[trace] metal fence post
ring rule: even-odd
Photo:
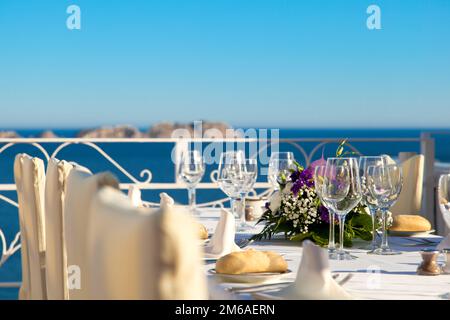
[[[434,174],[435,152],[435,143],[434,139],[429,132],[421,132],[421,154],[423,154],[425,158],[424,171],[424,179],[423,184],[424,188],[422,210],[423,216],[427,218],[431,222],[434,227],[436,227],[435,193],[435,178]]]

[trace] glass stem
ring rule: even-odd
[[[330,209],[329,211],[329,238],[328,249],[330,250],[334,250],[336,249],[335,240],[335,227],[334,214]]]
[[[387,213],[385,209],[383,209],[382,212],[382,240],[381,249],[389,249],[387,233]]]
[[[244,193],[242,193],[241,196],[240,210],[239,215],[241,226],[245,226],[246,225],[245,210],[245,202],[246,194]]]
[[[377,236],[376,225],[376,221],[377,209],[375,208],[369,208],[372,220],[372,238],[371,249],[374,250],[377,248],[377,242],[376,240]]]
[[[230,197],[230,208],[232,213],[234,217],[237,217],[237,212],[236,207],[237,203],[236,198],[232,197]]]
[[[191,187],[189,188],[188,189],[188,194],[189,204],[189,208],[192,214],[193,212],[194,214],[196,207],[196,191],[195,187]]]
[[[339,223],[339,246],[338,253],[343,254],[344,252],[344,229],[345,219],[345,215],[338,215]]]

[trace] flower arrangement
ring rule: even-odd
[[[308,239],[319,245],[324,246],[328,244],[329,236],[329,216],[328,209],[321,202],[315,190],[313,175],[314,170],[316,166],[324,164],[325,160],[323,158],[314,162],[307,168],[302,167],[300,164],[296,163],[296,170],[291,170],[290,177],[282,177],[280,185],[280,190],[272,194],[266,206],[266,210],[258,222],[266,225],[260,233],[252,237],[255,240],[273,237],[276,234],[284,234],[285,238],[294,241],[301,241]],[[360,204],[347,215],[345,223],[344,246],[351,246],[353,238],[360,238],[364,240],[372,240],[372,220],[368,210],[369,209]],[[340,145],[336,154],[338,156],[344,155],[343,150],[344,141]],[[335,224],[335,235],[337,241],[338,231],[338,222],[336,219]]]

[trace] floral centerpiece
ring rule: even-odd
[[[285,238],[294,241],[301,241],[308,239],[319,245],[324,246],[328,244],[329,236],[329,216],[328,209],[321,202],[315,190],[313,175],[315,167],[319,165],[324,165],[325,161],[323,158],[312,163],[309,167],[305,168],[296,162],[296,169],[291,170],[289,177],[282,177],[280,185],[280,190],[273,193],[266,205],[266,210],[263,214],[258,223],[265,223],[263,230],[252,238],[256,240],[273,237],[276,234],[284,234]],[[360,204],[347,215],[345,223],[344,246],[351,246],[353,238],[360,238],[364,240],[372,240],[372,220],[367,207]],[[342,150],[345,140],[338,149],[337,156],[343,155]],[[337,238],[338,232],[336,228],[335,233]],[[336,219],[335,227],[339,225]]]

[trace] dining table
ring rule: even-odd
[[[434,248],[440,241],[442,237],[430,234],[406,237],[389,236],[389,243],[392,248],[402,252],[397,255],[381,255],[369,254],[365,248],[370,244],[366,241],[355,239],[352,247],[345,248],[350,254],[353,260],[329,260],[331,272],[342,278],[351,274],[343,286],[354,299],[387,300],[395,299],[406,300],[450,299],[450,274],[442,274],[435,276],[425,276],[417,274],[417,269],[422,260],[420,251]],[[278,281],[287,282],[294,281],[302,256],[302,246],[301,242],[286,240],[282,235],[273,238],[255,241],[248,244],[244,249],[251,249],[269,251],[273,251],[283,256],[286,261],[291,272]],[[255,286],[252,284],[220,282],[222,280],[211,272],[215,266],[215,261],[204,261],[204,269],[207,276],[211,299],[256,299],[255,294],[251,292],[242,292],[236,289]],[[216,208],[197,210],[196,219],[206,227],[209,234],[213,233],[220,216],[220,209]],[[263,226],[251,221],[247,230],[236,232],[235,239],[236,243],[243,243],[253,235],[261,231]],[[438,263],[445,264],[445,258],[441,253],[438,258]],[[271,289],[276,291],[276,285]]]

